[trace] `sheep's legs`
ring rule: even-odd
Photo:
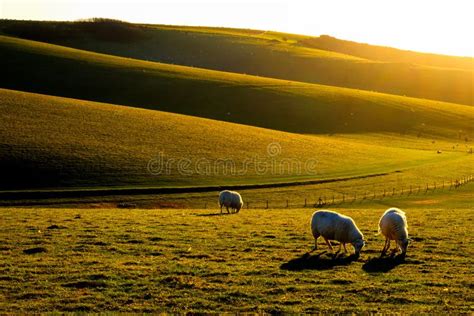
[[[329,240],[323,237],[330,250],[334,253],[334,250]]]
[[[226,205],[227,213],[230,214],[229,207],[227,206]]]
[[[314,248],[309,252],[312,252],[318,249],[317,244],[317,240],[319,237],[320,236],[316,237],[315,236],[315,241]]]
[[[347,253],[347,251],[345,243],[340,242],[339,245],[339,247],[336,253],[336,254],[340,252],[343,246],[344,249],[344,252]]]
[[[223,206],[221,203],[220,208],[220,212],[222,215],[223,212],[223,208],[222,210]]]
[[[384,256],[387,250],[389,249],[390,245],[390,240],[387,238],[386,238],[384,247],[382,251],[381,256]]]

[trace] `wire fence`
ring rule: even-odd
[[[449,191],[456,190],[470,182],[474,181],[474,176],[470,175],[459,178],[446,181],[427,183],[424,185],[409,185],[405,187],[399,187],[385,188],[378,190],[368,190],[363,193],[358,192],[354,193],[348,192],[329,195],[314,195],[310,198],[295,200],[297,199],[275,200],[270,199],[262,200],[251,200],[245,199],[244,209],[271,209],[292,208],[318,208],[330,206],[351,204],[375,201],[381,201],[396,198],[414,196],[421,196],[442,191]],[[212,205],[206,202],[204,208]]]

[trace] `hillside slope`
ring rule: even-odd
[[[472,138],[474,113],[474,107],[356,90],[243,75],[116,57],[15,38],[0,36],[1,68],[0,87],[11,89],[153,109],[204,117],[292,132],[320,134],[329,133],[393,132],[427,137]]]
[[[467,70],[473,70],[474,64],[474,58],[470,57],[460,57],[450,56],[396,49],[389,47],[373,45],[338,39],[327,35],[303,39],[299,42],[304,46],[344,54],[348,54],[371,60],[402,63],[410,63],[436,67],[464,69]]]
[[[359,46],[352,45],[345,49],[338,49],[345,46],[333,41],[326,41],[327,37],[313,37],[261,31],[226,29],[137,25],[115,22],[107,27],[99,23],[43,22],[25,22],[3,21],[0,26],[7,34],[103,53],[139,59],[268,77],[289,80],[360,89],[470,105],[474,105],[473,92],[473,75],[472,58],[462,58],[416,53],[407,54],[402,51],[391,49],[388,53],[375,46],[364,46],[365,55],[360,52]],[[334,52],[329,50],[338,50],[344,53]]]
[[[76,188],[149,186],[164,187],[244,184],[333,178],[366,175],[416,167],[423,163],[446,162],[466,154],[451,152],[441,156],[432,151],[401,149],[355,143],[327,137],[294,134],[176,114],[98,103],[0,89],[0,189]]]

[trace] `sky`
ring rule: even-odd
[[[75,20],[94,17],[101,17],[119,19],[131,22],[202,26],[220,26],[278,31],[318,36],[324,33],[342,39],[419,51],[461,56],[474,56],[474,0],[329,0],[325,1],[313,0],[187,0],[6,0],[0,0],[0,19],[56,20]]]

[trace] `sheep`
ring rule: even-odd
[[[409,241],[407,228],[408,228],[406,216],[404,212],[397,208],[390,208],[386,210],[380,219],[379,224],[379,233],[382,233],[385,237],[385,244],[381,254],[381,256],[384,256],[386,252],[390,247],[390,240],[396,240],[396,248],[391,251],[393,256],[400,248],[402,257],[406,256],[407,249]]]
[[[238,213],[243,206],[243,201],[241,195],[237,192],[233,191],[226,190],[219,192],[219,203],[221,211],[221,215],[222,213],[222,207],[225,206],[227,210],[228,214],[229,212],[230,214],[229,209],[230,208],[235,212],[233,213]]]
[[[347,251],[345,244],[347,243],[351,243],[355,250],[355,254],[358,258],[361,250],[365,243],[363,235],[356,225],[353,219],[347,216],[331,211],[325,210],[321,210],[313,213],[311,221],[311,227],[312,233],[315,239],[315,245],[312,251],[317,250],[317,239],[322,236],[331,251],[335,252],[329,240],[335,240],[340,242],[339,249],[336,254],[341,250],[341,245],[343,245],[346,253]]]

